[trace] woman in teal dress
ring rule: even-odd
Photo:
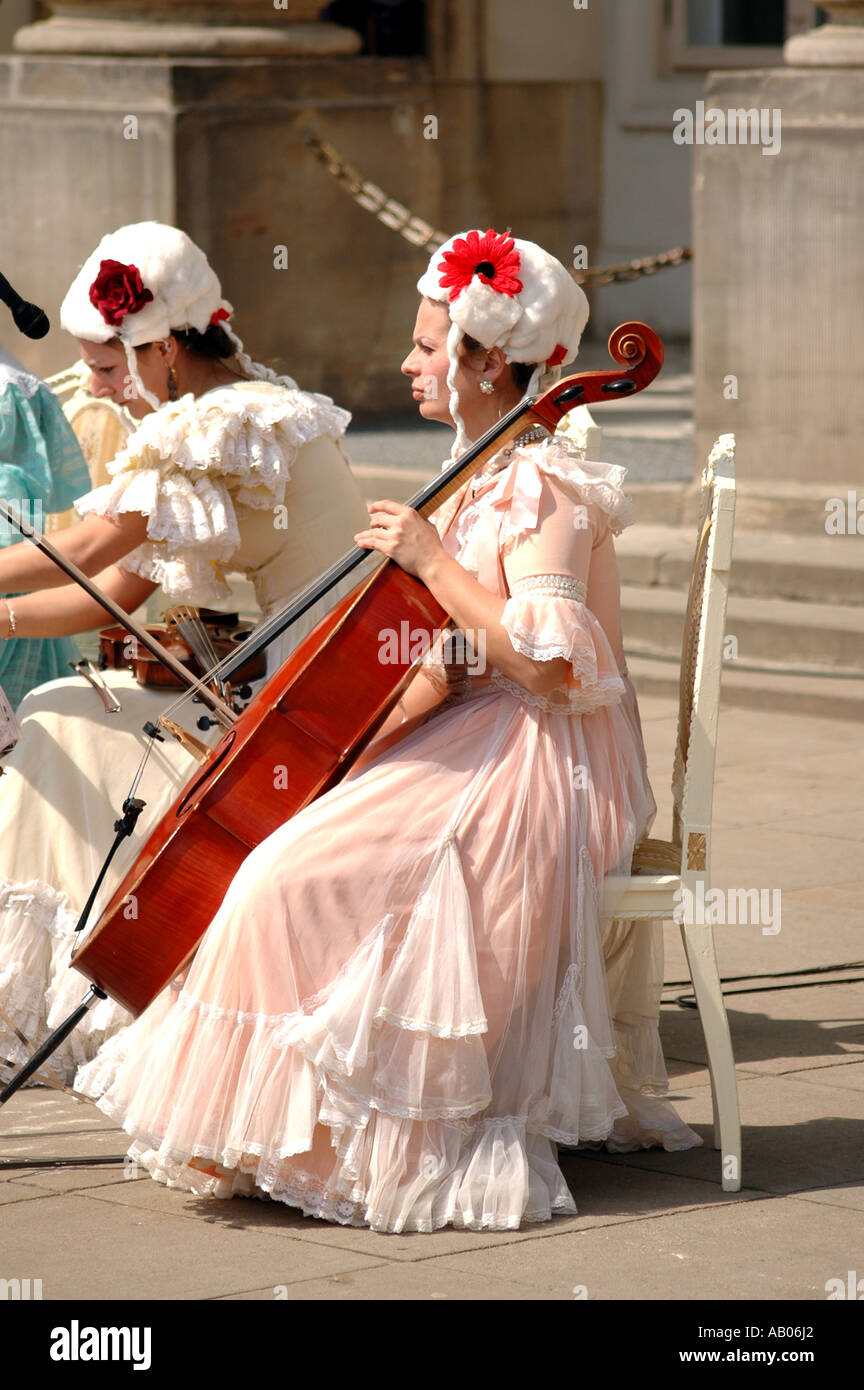
[[[0,351],[0,498],[11,504],[38,531],[48,514],[64,511],[72,505],[74,499],[90,489],[90,480],[86,464],[74,434],[56,397],[42,380],[24,368],[10,354]],[[68,673],[68,661],[80,655],[74,642],[68,637],[52,639],[12,638],[0,643],[0,684],[14,709],[31,689]],[[21,542],[22,538],[6,520],[0,518],[0,547]]]

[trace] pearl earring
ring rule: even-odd
[[[494,384],[487,378],[482,378],[479,384],[479,388],[484,394],[489,395],[493,393],[495,389]]]

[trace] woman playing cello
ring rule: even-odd
[[[608,872],[624,867],[654,816],[635,697],[623,660],[613,533],[632,520],[618,468],[585,461],[572,445],[531,435],[499,454],[437,512],[434,526],[407,507],[382,499],[356,539],[419,577],[472,642],[474,656],[457,667],[429,658],[367,754],[344,781],[285,824],[250,854],[228,890],[179,991],[166,990],[129,1030],[127,1055],[100,1105],[133,1136],[132,1156],[162,1182],[212,1196],[267,1195],[323,1219],[382,1230],[509,1229],[576,1209],[557,1163],[556,1144],[686,1148],[701,1141],[660,1097],[665,1081],[651,974],[636,940],[615,942],[616,981],[609,1001],[597,885]],[[588,314],[584,297],[562,265],[536,245],[490,232],[458,236],[435,253],[422,279],[414,345],[402,368],[422,415],[456,426],[455,451],[487,429],[550,369],[573,359]]]

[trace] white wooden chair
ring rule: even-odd
[[[722,1151],[722,1189],[735,1192],[741,1187],[741,1142],[737,1084],[730,1032],[722,994],[711,921],[702,924],[686,918],[711,913],[685,912],[682,903],[693,903],[700,881],[707,897],[710,883],[711,823],[725,623],[735,512],[734,434],[720,436],[703,471],[699,528],[684,625],[680,679],[678,728],[673,773],[673,819],[671,840],[645,839],[635,847],[631,876],[606,883],[605,912],[614,919],[672,918],[679,922],[705,1038],[712,1092],[715,1146]]]

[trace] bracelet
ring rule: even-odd
[[[15,635],[17,625],[14,613],[5,597],[1,600],[5,606],[8,618],[9,627],[9,631],[6,639],[0,639],[1,640],[7,640]]]

